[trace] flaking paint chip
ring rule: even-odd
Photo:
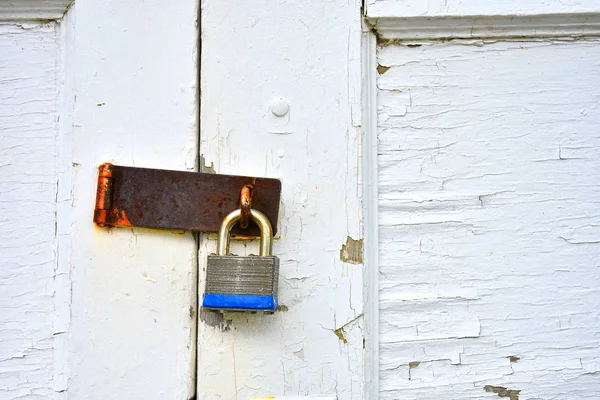
[[[377,70],[380,75],[382,75],[390,69],[390,67],[386,66],[378,65]]]
[[[363,239],[355,240],[349,236],[348,236],[345,244],[343,244],[340,253],[340,257],[341,261],[342,261],[354,264],[363,264]]]

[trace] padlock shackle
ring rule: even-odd
[[[266,215],[259,211],[252,209],[250,213],[251,219],[256,222],[260,229],[261,233],[259,255],[264,257],[272,255],[272,239],[273,235],[271,223],[270,222]],[[237,209],[229,214],[224,218],[220,228],[217,252],[218,255],[225,256],[229,254],[230,232],[232,228],[241,218],[241,210]]]

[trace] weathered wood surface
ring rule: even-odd
[[[598,305],[600,301],[600,126],[600,42],[593,40],[568,41],[532,39],[528,41],[468,41],[395,43],[379,47],[377,56],[380,74],[378,80],[379,164],[381,399],[483,398],[538,399],[596,399],[600,397],[600,329]]]
[[[20,24],[0,24],[0,265],[0,398],[51,398],[53,391],[54,346],[55,340],[54,301],[56,256],[55,215],[55,201],[57,193],[56,171],[57,93],[57,79],[55,67],[59,59],[59,46],[55,24],[24,23]]]
[[[196,25],[197,3],[191,0],[167,6],[158,1],[105,3],[84,1],[74,5],[60,22],[8,22],[0,25],[0,226],[2,253],[0,281],[0,398],[66,398],[81,399],[140,398],[189,398],[195,393],[196,245],[193,234],[171,233],[139,229],[101,229],[92,223],[98,165],[104,161],[157,168],[195,170],[197,166],[197,30]]]
[[[280,235],[273,247],[281,262],[279,287],[281,310],[274,315],[226,314],[223,320],[204,314],[199,324],[198,355],[198,399],[246,399],[252,396],[317,396],[338,395],[340,399],[362,399],[363,357],[361,218],[359,178],[360,148],[360,2],[305,2],[278,0],[255,2],[242,6],[236,1],[204,2],[202,11],[201,146],[206,165],[221,173],[260,175],[282,179],[282,205],[280,209]],[[203,268],[206,255],[215,250],[215,241],[202,236],[199,260]],[[279,118],[271,110],[280,111],[280,97],[289,105],[289,112]],[[256,246],[249,243],[247,249],[234,242],[237,253],[256,252]]]
[[[0,4],[0,20],[14,21],[17,20],[31,20],[46,21],[61,18],[73,0],[3,0]]]
[[[196,244],[192,233],[177,233],[137,228],[99,228],[92,223],[99,163],[110,162],[121,165],[195,171],[197,160],[197,1],[191,0],[164,3],[156,0],[139,2],[121,1],[78,1],[68,10],[65,26],[67,31],[63,50],[68,53],[63,65],[71,71],[65,75],[71,80],[72,117],[70,130],[72,185],[70,214],[61,216],[72,221],[65,229],[70,241],[70,251],[65,256],[71,268],[72,293],[68,367],[69,371],[69,399],[155,399],[160,398],[187,399],[194,395],[196,299]],[[61,118],[69,116],[69,110],[63,110]]]

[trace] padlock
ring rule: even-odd
[[[203,307],[207,309],[226,311],[261,311],[272,314],[278,307],[277,293],[278,289],[279,259],[272,255],[272,227],[267,217],[262,213],[253,209],[250,214],[251,218],[256,222],[261,231],[259,256],[239,256],[229,255],[230,229],[241,219],[241,210],[238,209],[227,215],[222,222],[219,233],[217,255],[209,255],[207,261],[206,285],[203,300]]]

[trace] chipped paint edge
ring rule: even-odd
[[[363,239],[354,239],[350,236],[347,236],[345,245],[343,243],[340,252],[340,259],[341,261],[353,264],[363,264]]]
[[[364,370],[364,399],[369,400],[375,400],[379,398],[379,280],[378,257],[379,252],[378,223],[378,152],[377,129],[376,45],[377,39],[369,24],[363,23],[362,50],[362,123],[363,145],[362,151],[363,209],[363,220],[364,238],[363,249],[364,271],[364,294],[365,326],[366,326],[364,351],[365,355]]]
[[[600,36],[600,12],[587,12],[570,14],[560,13],[532,15],[477,15],[455,16],[444,15],[440,16],[392,17],[371,17],[366,20],[376,29],[379,39],[398,39],[411,40],[426,39],[511,38],[523,38],[566,37],[570,38]]]

